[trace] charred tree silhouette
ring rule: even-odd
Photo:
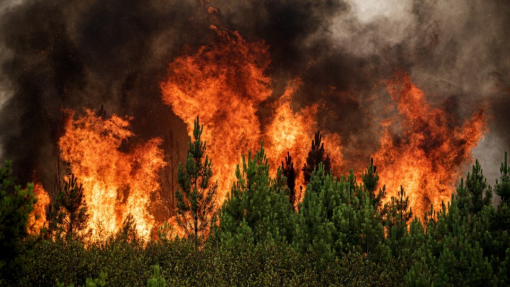
[[[72,173],[71,175],[59,180],[63,181],[59,185],[60,187],[53,204],[50,216],[50,231],[52,231],[55,236],[67,239],[67,240],[80,238],[86,236],[80,232],[85,229],[88,218],[87,209],[82,186],[77,180],[75,176]]]
[[[165,157],[165,161],[168,163],[162,171],[162,190],[161,195],[168,203],[170,215],[174,215],[176,207],[176,191],[178,188],[177,174],[179,163],[181,160],[180,148],[179,143],[171,129],[166,136],[164,141],[166,145],[165,148],[166,152]]]
[[[329,156],[325,152],[324,145],[322,142],[321,144],[322,136],[319,130],[315,134],[314,140],[312,140],[311,150],[309,151],[308,156],[306,160],[306,163],[303,168],[305,183],[309,183],[311,175],[314,169],[318,167],[319,163],[323,163],[326,174],[330,172],[331,168],[331,161]]]
[[[296,171],[293,164],[292,159],[289,152],[288,153],[285,159],[285,162],[282,162],[282,166],[283,174],[286,178],[286,180],[287,186],[289,190],[289,195],[288,193],[290,203],[294,206],[296,199],[295,185]]]

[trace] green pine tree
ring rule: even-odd
[[[400,190],[398,197],[392,197],[390,204],[386,208],[386,213],[385,215],[386,219],[385,224],[387,235],[386,241],[391,250],[394,254],[401,254],[404,237],[407,235],[407,223],[411,220],[413,215],[412,210],[409,205],[409,199],[406,194],[402,186],[401,185]]]
[[[297,239],[295,245],[304,250],[312,250],[325,260],[332,260],[341,254],[350,253],[358,253],[376,259],[383,251],[384,230],[381,216],[377,208],[373,203],[366,188],[355,184],[356,180],[352,172],[346,180],[343,176],[339,179],[326,172],[322,164],[319,164],[319,168],[313,172],[303,201],[300,207]]]
[[[500,171],[501,173],[500,180],[499,182],[496,178],[495,193],[501,197],[501,200],[500,205],[506,204],[510,204],[510,167],[508,166],[507,159],[507,152],[505,152],[505,156],[504,161],[505,162],[501,163]]]
[[[236,176],[237,180],[234,184],[231,191],[220,212],[220,226],[217,233],[222,239],[227,240],[234,238],[243,238],[255,243],[267,240],[275,240],[285,242],[291,242],[294,235],[294,230],[296,215],[287,196],[285,180],[281,168],[277,170],[276,178],[271,178],[269,174],[269,164],[263,146],[253,157],[250,150],[248,157],[242,156],[242,165],[236,167]]]
[[[464,217],[458,205],[457,197],[453,196],[450,202],[435,214],[430,215],[432,218],[427,220],[427,228],[425,232],[426,238],[414,253],[416,257],[420,258],[420,264],[425,267],[435,286],[490,286],[494,280],[494,272],[488,257],[484,256],[484,250],[480,243],[473,234],[474,230],[472,228],[468,217]],[[475,214],[470,218],[476,218],[480,214]]]
[[[13,275],[16,269],[21,265],[20,258],[23,255],[28,244],[23,244],[28,235],[27,229],[28,217],[32,210],[36,201],[36,198],[33,192],[33,184],[28,184],[26,188],[22,189],[19,185],[15,185],[14,179],[12,176],[12,163],[6,160],[5,166],[0,168],[0,274]],[[1,280],[4,279],[0,277],[0,285],[7,283]]]
[[[464,178],[461,178],[461,182],[457,188],[457,194],[455,195],[455,199],[457,202],[457,204],[462,215],[466,217],[469,215],[471,208],[471,196],[464,182]]]
[[[380,208],[382,204],[382,200],[385,195],[385,185],[377,192],[376,191],[378,186],[379,176],[377,172],[377,167],[373,163],[372,157],[366,171],[363,171],[362,175],[363,185],[366,194],[368,194],[372,203],[376,208]]]
[[[481,211],[484,206],[491,205],[492,195],[492,191],[491,187],[487,185],[485,176],[477,159],[473,165],[471,173],[468,173],[465,183],[461,178],[461,182],[457,190],[457,198],[460,210],[463,215],[471,214],[472,215]]]
[[[325,171],[323,164],[319,163],[318,168],[313,171],[303,201],[300,205],[299,214],[299,221],[296,239],[294,245],[304,251],[312,251],[318,254],[322,258],[326,260],[332,259],[336,257],[340,248],[343,251],[351,248],[353,242],[348,238],[342,241],[340,246],[335,246],[339,236],[337,227],[333,221],[333,217],[335,212],[340,205],[349,207],[353,197],[348,183],[342,178],[338,180]]]
[[[217,184],[211,182],[212,172],[212,162],[206,154],[206,142],[201,140],[201,135],[204,127],[200,125],[198,116],[194,123],[193,138],[189,139],[186,161],[186,168],[184,169],[181,162],[178,169],[178,181],[181,188],[176,192],[177,204],[176,218],[179,225],[184,231],[188,238],[192,237],[196,247],[200,240],[209,233],[213,215],[216,209]]]
[[[510,267],[510,246],[506,251],[505,253],[504,260],[499,264],[498,269],[498,274],[496,277],[497,286],[510,286],[510,271],[509,273]]]
[[[482,169],[477,159],[472,169],[472,174],[468,173],[466,181],[466,186],[471,194],[471,202],[472,200],[471,209],[471,213],[477,213],[482,210],[483,206],[487,206],[491,204],[492,194],[491,187],[487,185],[486,180],[483,174],[483,170]]]

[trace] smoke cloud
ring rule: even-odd
[[[271,102],[278,99],[289,80],[299,77],[303,83],[293,102],[295,110],[314,103],[319,103],[319,125],[321,129],[339,134],[342,140],[344,157],[347,167],[360,168],[378,147],[382,121],[395,111],[388,108],[392,100],[385,90],[385,81],[392,79],[396,71],[407,71],[433,105],[448,109],[454,118],[453,123],[467,119],[480,106],[487,105],[492,116],[489,123],[489,132],[474,152],[474,156],[480,159],[491,182],[499,174],[498,167],[504,150],[510,147],[509,121],[510,117],[510,59],[507,55],[510,50],[510,5],[504,0],[460,0],[456,1],[414,0],[344,0],[257,1],[253,0],[201,2],[197,1],[129,0],[95,1],[27,0],[5,2],[0,5],[0,47],[1,51],[0,88],[0,144],[3,158],[12,159],[20,179],[33,180],[34,174],[46,186],[51,186],[58,151],[56,143],[63,131],[63,109],[100,108],[103,104],[107,112],[133,116],[133,131],[142,140],[158,136],[163,138],[171,128],[184,144],[186,137],[186,126],[161,100],[160,82],[164,77],[169,63],[176,57],[214,40],[214,34],[208,27],[213,24],[237,31],[249,41],[266,41],[270,48],[271,62],[269,73],[273,80],[274,95],[263,104],[259,112],[263,124],[267,123]],[[207,13],[208,6],[218,8],[217,12]]]

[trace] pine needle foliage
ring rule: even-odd
[[[180,163],[178,170],[178,182],[180,186],[176,193],[177,204],[176,217],[177,222],[184,231],[187,238],[192,238],[197,246],[202,239],[209,233],[211,225],[212,216],[216,209],[217,184],[212,182],[212,162],[206,153],[206,142],[201,139],[203,130],[198,117],[194,122],[193,137],[189,139],[185,167]]]

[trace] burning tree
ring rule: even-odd
[[[84,196],[83,186],[77,180],[75,176],[72,174],[65,178],[59,189],[50,214],[50,230],[58,237],[62,237],[68,239],[82,238],[85,234],[81,232],[86,228],[89,216],[87,213],[87,208]]]
[[[162,194],[164,199],[168,202],[169,206],[169,210],[171,215],[175,214],[176,205],[175,194],[178,188],[177,173],[179,164],[181,160],[179,143],[176,139],[174,134],[172,130],[170,130],[166,137],[164,142],[167,144],[166,149],[168,151],[165,155],[165,159],[166,165],[161,171],[162,185]]]
[[[318,167],[319,163],[323,164],[326,174],[330,172],[331,168],[331,161],[329,155],[325,154],[324,144],[320,141],[322,141],[322,136],[319,130],[315,133],[315,137],[313,141],[312,139],[312,144],[306,160],[306,163],[303,168],[304,176],[306,183],[310,182],[310,178],[313,171],[315,169]]]
[[[192,235],[196,245],[200,238],[207,234],[210,228],[212,216],[216,206],[216,201],[217,183],[210,183],[212,175],[212,160],[205,154],[206,148],[206,142],[201,140],[201,135],[204,127],[199,125],[199,117],[194,121],[193,140],[190,136],[186,160],[186,169],[184,170],[181,162],[178,169],[178,181],[182,190],[177,190],[176,194],[177,202],[176,219],[179,225],[184,231],[188,238]]]
[[[283,174],[286,178],[286,181],[288,189],[288,194],[290,203],[294,206],[296,201],[295,180],[296,182],[296,171],[289,152],[288,152],[286,157],[285,160],[285,165],[283,161],[282,164],[282,168]]]

